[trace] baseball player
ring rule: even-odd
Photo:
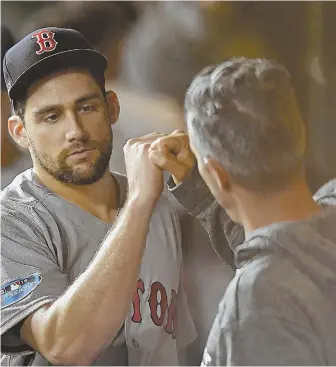
[[[336,325],[334,316],[336,280],[335,272],[336,254],[336,181],[332,180],[316,193],[313,200],[304,175],[305,131],[287,70],[276,62],[268,60],[239,58],[207,68],[195,78],[187,93],[185,106],[191,149],[186,134],[178,132],[153,142],[149,154],[151,160],[160,167],[169,171],[175,177],[171,187],[175,196],[185,208],[203,222],[215,248],[227,261],[232,262],[230,251],[220,247],[220,239],[226,237],[234,254],[235,276],[229,285],[221,302],[204,353],[202,365],[336,365]],[[196,170],[191,170],[192,150],[195,154],[202,180]]]
[[[16,44],[6,53],[3,66],[6,84],[15,115],[9,119],[9,131],[16,143],[30,151],[34,167],[17,176],[1,193],[1,329],[2,365],[178,365],[180,351],[193,341],[196,335],[181,282],[182,266],[180,230],[176,215],[161,195],[163,188],[163,173],[148,158],[149,143],[161,135],[155,134],[129,141],[124,149],[128,177],[110,171],[108,167],[112,148],[112,125],[117,121],[119,112],[118,97],[111,91],[105,91],[104,76],[107,61],[103,55],[94,50],[83,36],[75,30],[49,27],[33,31]]]

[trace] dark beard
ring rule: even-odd
[[[77,185],[88,185],[96,182],[102,178],[109,166],[109,163],[112,151],[112,140],[103,142],[91,141],[87,143],[85,149],[89,146],[95,148],[99,151],[99,155],[86,172],[79,172],[65,162],[69,154],[69,150],[63,150],[58,157],[57,162],[45,154],[38,152],[35,145],[31,143],[33,153],[36,159],[44,170],[59,181],[66,183]]]

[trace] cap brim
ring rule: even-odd
[[[46,76],[51,73],[68,68],[85,68],[95,73],[104,73],[107,66],[107,60],[100,52],[90,49],[77,49],[73,50],[65,51],[50,55],[30,66],[24,73],[19,76],[9,93],[9,97],[14,100],[20,99],[30,86],[41,78]]]

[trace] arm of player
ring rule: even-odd
[[[148,160],[148,149],[150,144],[137,140],[132,140],[125,146],[125,155],[129,185],[129,197],[122,212],[113,227],[104,240],[100,249],[90,265],[56,301],[40,308],[26,319],[21,330],[21,338],[29,345],[40,353],[52,363],[58,365],[87,365],[92,363],[113,339],[122,325],[129,310],[137,278],[148,231],[151,216],[157,201],[163,189],[163,172]]]
[[[199,173],[195,164],[195,158],[190,149],[188,135],[182,131],[176,131],[169,135],[161,137],[152,144],[150,151],[150,157],[153,163],[165,170],[171,173],[172,177],[168,182],[169,189],[189,214],[198,218],[206,230],[210,238],[213,247],[219,256],[232,267],[234,266],[233,254],[229,246],[235,247],[243,242],[245,237],[243,228],[240,224],[233,222],[222,207],[217,202],[212,195]]]

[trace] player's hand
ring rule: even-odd
[[[164,134],[153,133],[137,138],[128,140],[124,147],[125,162],[129,188],[129,196],[140,200],[149,205],[155,204],[163,190],[163,171],[150,161],[149,156],[149,149],[152,143]]]
[[[183,131],[177,130],[168,135],[163,135],[153,142],[149,150],[149,156],[151,161],[156,165],[162,169],[169,172],[171,174],[176,185],[184,181],[184,180],[189,174],[194,166],[196,161],[195,157],[190,148],[188,135]]]

